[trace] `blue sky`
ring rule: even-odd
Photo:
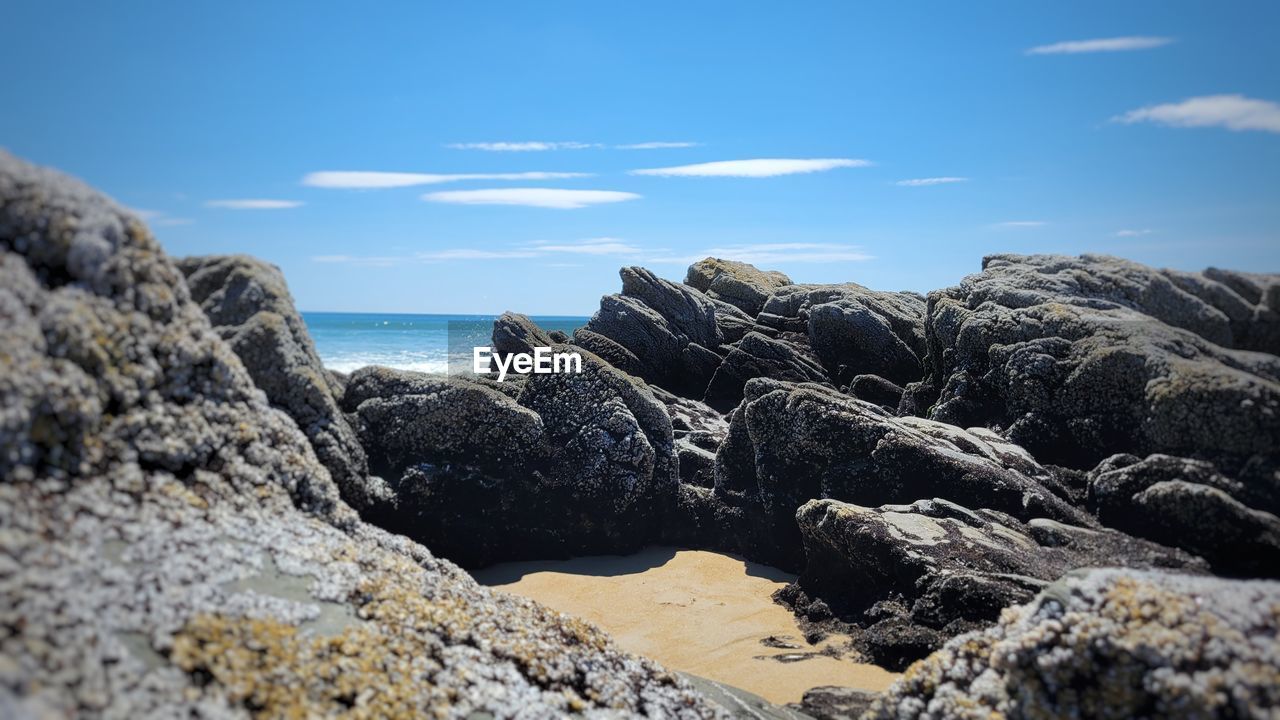
[[[1107,252],[1162,266],[1196,270],[1211,265],[1280,272],[1280,2],[1161,2],[822,3],[730,2],[241,3],[7,2],[0,54],[7,89],[0,117],[0,145],[31,160],[70,171],[143,213],[172,255],[248,252],[281,265],[300,307],[306,310],[590,314],[603,294],[618,290],[617,267],[637,263],[679,280],[691,258],[714,252],[785,270],[798,282],[856,281],[875,288],[926,290],[955,283],[993,252]]]

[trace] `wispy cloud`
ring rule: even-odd
[[[1046,221],[1030,220],[1016,220],[1012,221],[1006,221],[995,223],[991,227],[1012,229],[1023,228],[1037,228],[1047,225]]]
[[[1238,94],[1217,95],[1193,97],[1180,102],[1154,105],[1136,109],[1112,118],[1113,122],[1129,124],[1141,122],[1150,122],[1177,127],[1224,127],[1234,131],[1255,130],[1280,133],[1280,104],[1270,101],[1251,98]]]
[[[188,225],[194,223],[193,219],[181,217],[174,217],[169,215],[163,211],[137,208],[128,208],[131,212],[151,226],[175,226]]]
[[[1164,46],[1174,42],[1174,38],[1151,36],[1126,36],[1118,37],[1060,42],[1052,44],[1033,47],[1025,52],[1029,55],[1071,54],[1144,50]]]
[[[1154,231],[1150,229],[1123,229],[1115,232],[1114,237],[1137,237],[1151,234]]]
[[[428,202],[474,205],[511,205],[563,209],[577,209],[593,205],[613,203],[639,199],[641,195],[628,192],[601,190],[581,190],[546,188],[506,188],[434,192],[421,196]]]
[[[897,181],[895,184],[899,186],[912,187],[920,187],[944,184],[967,182],[970,178],[962,177],[933,177],[929,178],[924,178],[908,179]]]
[[[565,253],[595,255],[633,255],[642,252],[641,248],[629,242],[617,238],[605,237],[586,239],[569,243],[539,242],[534,244],[534,249],[540,252],[553,253]]]
[[[314,263],[337,263],[364,266],[390,266],[409,263],[429,263],[451,261],[478,261],[541,258],[552,258],[565,255],[614,256],[637,256],[643,251],[639,246],[618,238],[601,237],[569,241],[540,241],[521,246],[489,249],[469,247],[424,251],[398,256],[319,255],[311,258]],[[549,263],[548,266],[572,266],[565,263]]]
[[[864,167],[873,164],[866,160],[839,158],[805,159],[764,158],[756,159],[721,161],[670,167],[632,170],[629,174],[668,177],[734,177],[755,178],[821,172],[843,167]]]
[[[678,142],[652,141],[648,142],[615,145],[615,149],[628,150],[667,149],[697,147],[701,143],[693,142]]]
[[[205,203],[205,207],[241,210],[267,210],[296,208],[303,205],[303,202],[299,201],[272,199],[223,199],[221,200],[210,200]]]
[[[659,264],[691,264],[709,256],[757,264],[785,263],[789,264],[802,263],[859,262],[874,259],[859,246],[833,243],[761,243],[716,247],[712,247],[690,255],[672,255],[649,258],[648,262]]]
[[[449,174],[368,171],[319,171],[307,174],[302,180],[303,185],[315,187],[351,189],[378,189],[407,187],[473,180],[504,180],[523,181],[591,177],[592,173],[568,172],[546,172],[538,171],[507,173],[471,173]]]
[[[590,143],[567,141],[552,142],[538,141],[525,141],[521,142],[482,142],[452,143],[445,146],[449,148],[463,150],[478,150],[492,152],[533,152],[559,150],[569,150],[599,148],[603,146],[598,143]]]
[[[684,141],[653,141],[612,145],[600,143],[569,141],[521,141],[519,142],[475,142],[446,144],[446,148],[464,150],[477,150],[491,152],[540,152],[560,150],[574,150],[612,148],[622,150],[639,150],[684,148],[700,146],[700,143]]]

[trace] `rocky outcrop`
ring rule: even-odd
[[[360,511],[370,510],[390,500],[390,491],[380,477],[369,476],[364,450],[338,407],[336,397],[341,396],[342,386],[324,368],[278,268],[254,258],[239,255],[184,258],[175,262],[186,277],[189,291],[221,336],[237,354],[257,386],[264,391],[272,405],[286,412],[306,435],[320,461],[328,469],[344,500]]]
[[[1055,256],[995,256],[986,260],[983,273],[966,278],[959,286],[930,295],[928,318],[930,385],[940,393],[928,416],[950,424],[999,427],[1007,438],[1031,451],[1039,460],[1085,470],[1112,453],[1163,453],[1212,461],[1229,474],[1268,456],[1273,467],[1275,448],[1280,447],[1280,358],[1269,354],[1228,349],[1207,340],[1206,336],[1226,341],[1229,325],[1216,310],[1167,283],[1166,290],[1184,304],[1144,297],[1123,302],[1095,287],[1113,276],[1111,269],[1130,267],[1122,261],[1088,256],[1077,261]]]
[[[621,294],[604,297],[598,310],[585,327],[585,331],[605,338],[624,349],[636,361],[624,360],[625,365],[632,365],[636,375],[681,395],[698,399],[721,359],[716,352],[724,337],[716,320],[717,305],[701,293],[688,287],[661,279],[643,268],[627,267],[621,270],[623,289]],[[575,343],[589,349],[599,345],[591,336],[578,337],[575,333]],[[603,356],[608,358],[620,355],[616,350],[606,350]]]
[[[983,509],[973,510],[945,500],[937,499],[870,508],[832,500],[811,500],[800,508],[796,517],[804,540],[807,566],[797,583],[782,594],[801,614],[816,614],[819,621],[832,614],[863,629],[856,637],[862,650],[879,664],[899,670],[933,650],[946,638],[996,622],[1003,608],[1028,601],[1046,585],[1070,570],[1091,566],[1117,566],[1142,569],[1167,568],[1204,572],[1204,562],[1187,554],[1114,531],[1087,529],[1037,517],[1024,524],[1003,513]]]
[[[553,351],[578,351],[583,358],[583,373],[531,374],[514,387],[477,377],[450,377],[372,367],[356,371],[349,379],[343,405],[354,415],[372,466],[387,477],[396,494],[396,509],[379,518],[379,524],[404,533],[467,567],[476,567],[502,560],[567,556],[571,554],[633,551],[657,537],[663,508],[670,504],[680,477],[677,453],[700,451],[714,441],[715,413],[697,403],[670,398],[688,411],[683,446],[678,452],[669,410],[645,385],[579,348],[552,344]]]
[[[924,374],[925,343],[924,328],[925,301],[917,294],[874,291],[853,283],[835,285],[795,285],[780,289],[766,304],[758,318],[760,324],[780,330],[803,333],[832,380],[843,388],[858,374],[876,374],[900,385],[920,379]]]
[[[711,298],[729,303],[753,317],[759,314],[768,300],[777,289],[792,284],[790,278],[778,271],[762,271],[747,263],[710,257],[690,265],[684,283],[705,293]]]
[[[1035,600],[1006,612],[994,628],[956,638],[912,668],[884,694],[866,717],[890,719],[1022,717],[1158,717],[1163,718],[1270,717],[1280,703],[1280,582],[1238,581],[1151,572],[1092,570],[1070,574],[1041,593]]]
[[[732,345],[707,385],[704,401],[721,412],[729,412],[742,401],[745,384],[753,378],[768,378],[785,381],[827,384],[827,376],[822,367],[807,348],[782,339],[772,339],[757,332],[751,332]]]
[[[496,355],[532,354],[535,347],[549,347],[557,342],[526,315],[512,312],[505,312],[494,322],[492,335],[493,349]]]
[[[1278,498],[1276,479],[1235,479],[1224,476],[1210,463],[1156,454],[1141,460],[1131,455],[1117,455],[1105,461],[1089,475],[1089,502],[1101,521],[1114,528],[1193,552],[1207,559],[1220,574],[1256,577],[1280,577],[1280,520],[1273,512]]]
[[[475,717],[504,715],[513,707],[535,717],[584,712],[715,718],[722,713],[681,680],[652,663],[622,653],[597,629],[524,600],[487,590],[419,545],[363,523],[340,498],[330,474],[292,418],[271,406],[240,358],[215,331],[179,273],[138,219],[79,183],[0,154],[0,430],[0,657],[0,707],[6,717],[89,716],[313,717],[331,715]]]

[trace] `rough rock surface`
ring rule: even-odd
[[[530,717],[566,714],[711,717],[721,713],[680,679],[649,662],[621,653],[597,629],[523,600],[487,590],[419,545],[364,524],[342,500],[307,439],[287,415],[273,407],[191,297],[181,274],[135,217],[79,183],[0,153],[0,477],[0,706],[7,717],[88,716],[310,717],[324,715],[506,717],[517,707]]]
[[[805,545],[807,566],[797,583],[783,594],[804,614],[816,598],[820,616],[830,613],[867,629],[858,638],[864,652],[884,666],[897,670],[935,649],[942,639],[995,622],[1003,608],[1030,600],[1039,590],[1068,571],[1091,566],[1174,569],[1204,573],[1204,562],[1187,554],[1114,531],[1086,529],[1038,517],[1024,524],[1005,514],[987,510],[974,510],[940,499],[871,508],[830,500],[810,500],[796,514]]]
[[[987,257],[982,273],[965,278],[959,286],[930,294],[928,317],[930,385],[939,395],[928,416],[950,424],[992,426],[1043,461],[1086,470],[1113,453],[1163,453],[1212,461],[1229,474],[1262,459],[1274,466],[1280,439],[1280,359],[1276,355],[1223,348],[1205,337],[1225,342],[1235,337],[1223,313],[1169,281],[1137,299],[1110,290],[1109,281],[1133,268],[1130,263],[1106,257],[1000,256]]]
[[[926,305],[923,298],[916,294],[875,291],[854,283],[835,285],[794,285],[780,289],[768,301],[758,318],[759,323],[779,330],[804,333],[812,349],[836,384],[843,387],[859,374],[876,374],[898,384],[919,380],[924,374],[925,343],[924,322]]]
[[[1259,577],[1280,577],[1280,518],[1263,508],[1274,510],[1278,496],[1275,480],[1249,482],[1224,476],[1210,463],[1156,454],[1141,460],[1131,455],[1120,455],[1107,459],[1089,474],[1089,501],[1102,523],[1129,533],[1188,550],[1207,559],[1219,574]]]
[[[185,275],[193,299],[201,306],[215,328],[237,354],[257,386],[265,392],[271,404],[287,413],[307,436],[319,460],[327,467],[344,500],[360,511],[368,510],[390,500],[390,492],[381,478],[369,476],[364,450],[338,407],[336,397],[341,395],[342,387],[324,368],[302,320],[296,311],[283,276],[276,267],[245,255],[183,258],[175,262]]]
[[[396,509],[379,517],[378,524],[404,533],[470,568],[502,560],[567,556],[571,554],[633,551],[655,538],[664,506],[669,505],[679,481],[677,452],[707,454],[714,445],[718,415],[698,403],[668,396],[688,412],[682,447],[678,452],[670,413],[642,381],[622,373],[590,353],[569,346],[551,345],[554,351],[578,351],[583,358],[583,373],[531,374],[514,388],[478,377],[448,377],[373,367],[360,369],[351,375],[342,403],[355,418],[372,466],[387,477],[396,494]]]
[[[1152,572],[1105,570],[1074,572],[1050,587],[1028,604],[1005,611],[996,627],[950,640],[943,649],[915,665],[885,693],[866,717],[900,720],[931,718],[1041,718],[1064,717],[1254,718],[1273,717],[1280,704],[1280,582],[1238,581]]]
[[[778,288],[793,284],[790,278],[778,271],[762,271],[747,263],[710,257],[689,266],[684,284],[706,293],[709,297],[729,303],[754,317],[760,313],[767,301]]]
[[[858,720],[873,704],[880,697],[880,693],[853,688],[833,686],[819,686],[805,692],[801,701],[790,706],[815,720]]]

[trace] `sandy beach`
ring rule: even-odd
[[[897,675],[878,667],[816,654],[829,644],[840,644],[840,637],[815,646],[805,642],[792,614],[771,599],[771,594],[794,578],[776,569],[719,553],[656,547],[630,556],[598,556],[559,561],[514,562],[497,565],[474,573],[479,582],[536,600],[563,612],[584,618],[607,630],[624,649],[652,658],[669,667],[743,688],[776,703],[797,702],[805,690],[819,685],[840,685],[882,691]],[[767,637],[783,641],[765,645]]]

